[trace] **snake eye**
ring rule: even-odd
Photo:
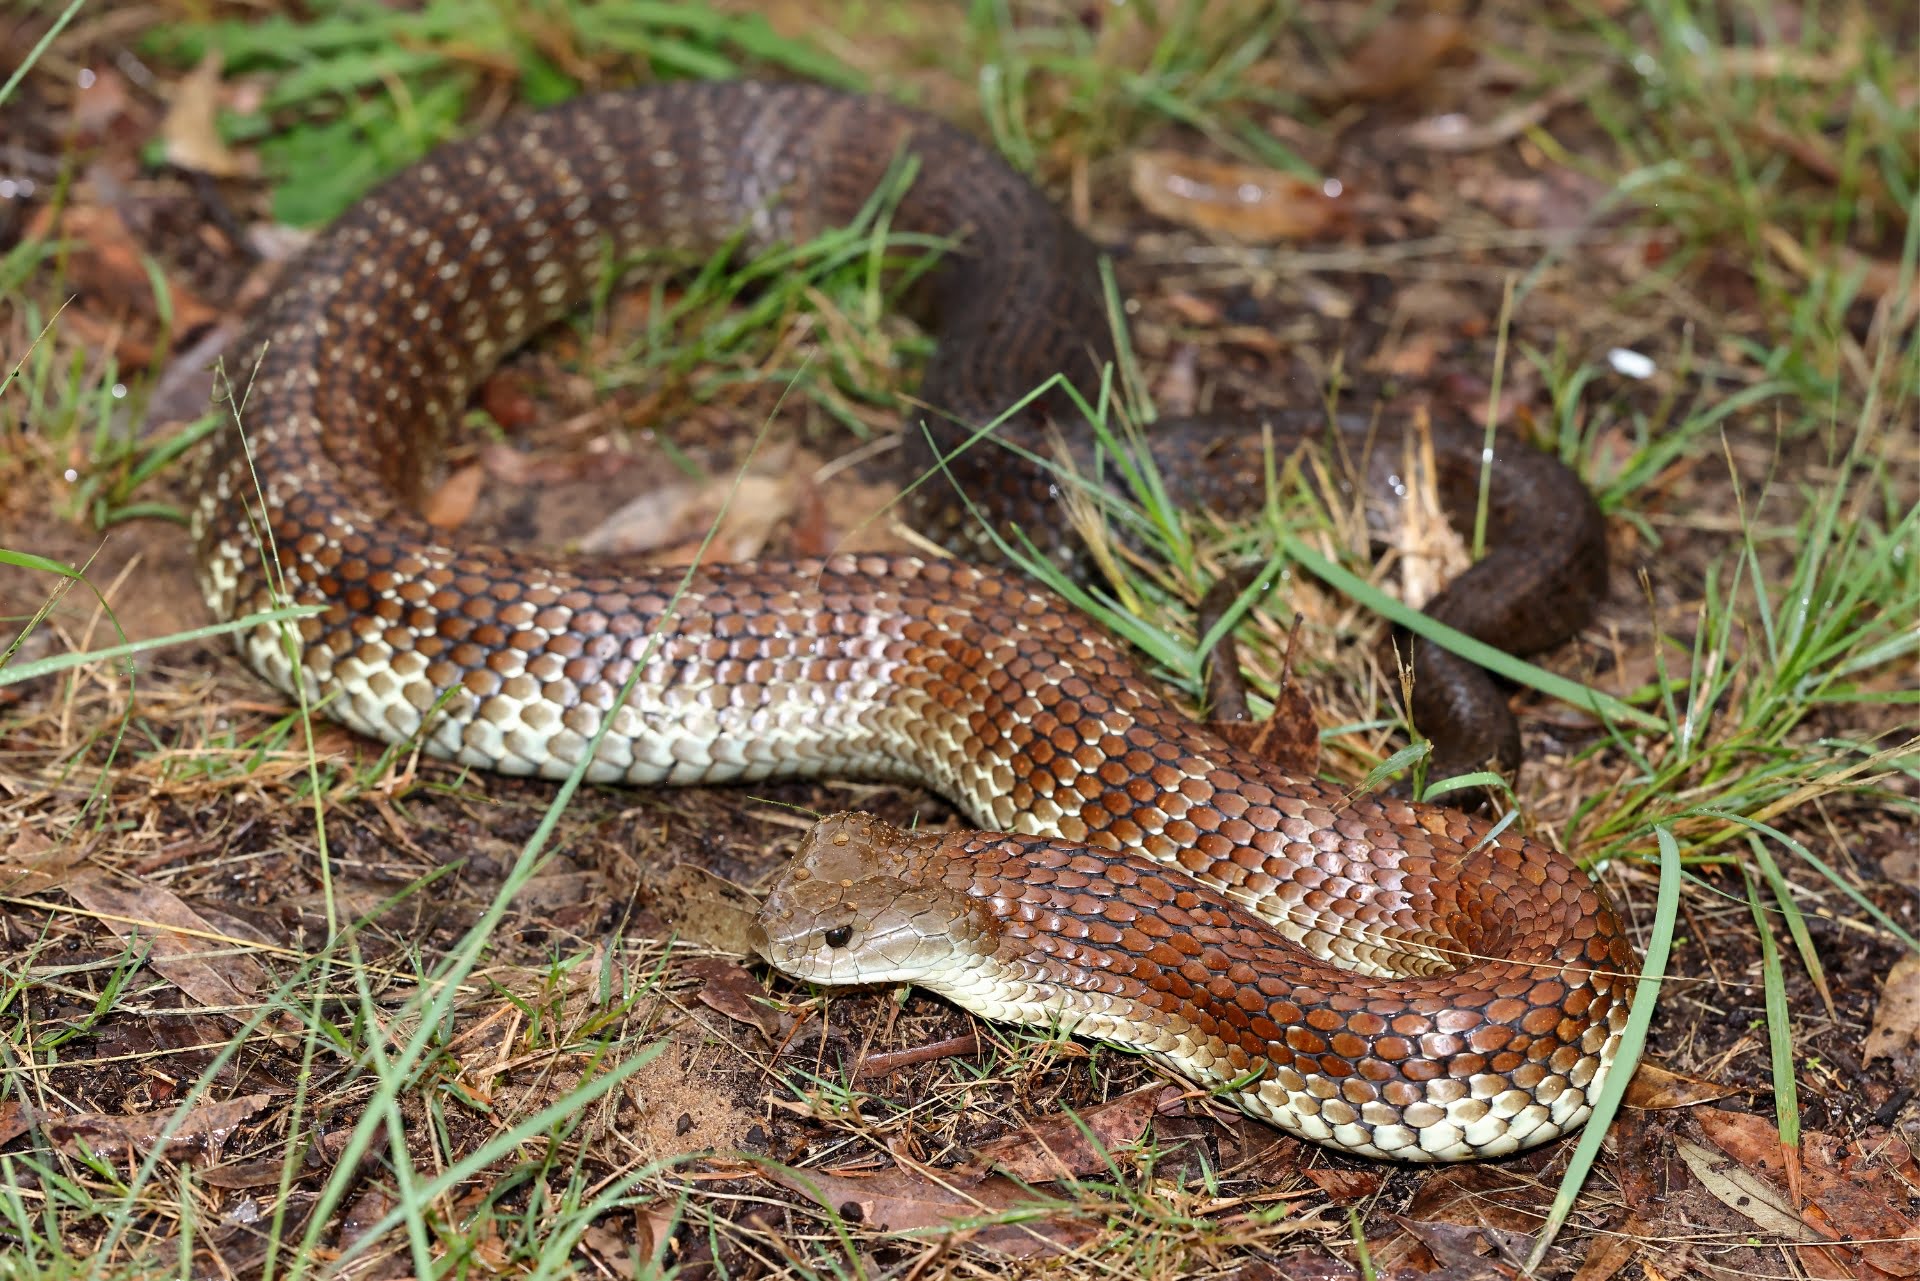
[[[823,938],[829,948],[837,949],[845,947],[850,942],[851,932],[851,925],[841,925],[830,928],[824,932]]]

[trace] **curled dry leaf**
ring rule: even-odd
[[[257,157],[233,152],[220,136],[217,127],[222,63],[218,54],[210,51],[196,68],[175,85],[161,130],[168,162],[176,166],[220,178],[252,176],[258,170]]]
[[[177,1110],[172,1108],[134,1115],[114,1115],[99,1113],[74,1113],[62,1116],[40,1116],[32,1119],[52,1143],[71,1153],[86,1150],[105,1155],[128,1153],[143,1156],[164,1141],[167,1156],[177,1160],[195,1156],[214,1161],[237,1128],[271,1101],[272,1095],[263,1092],[217,1102],[192,1104],[175,1125]]]
[[[1325,237],[1345,225],[1347,204],[1339,184],[1317,182],[1263,167],[1206,160],[1167,150],[1136,152],[1131,161],[1131,189],[1148,212],[1167,221],[1252,244]]]
[[[685,962],[685,970],[702,981],[696,997],[701,1003],[736,1021],[758,1028],[768,1040],[778,1042],[782,1036],[782,1015],[765,1002],[766,989],[752,974],[737,962],[723,958],[701,957]]]
[[[480,463],[472,463],[453,471],[426,499],[422,506],[421,516],[436,529],[458,529],[472,517],[485,477],[485,469]]]
[[[1671,1071],[1643,1060],[1638,1066],[1628,1086],[1625,1102],[1627,1106],[1643,1110],[1663,1110],[1694,1106],[1719,1100],[1741,1092],[1739,1087]]]
[[[760,554],[774,528],[791,515],[807,482],[808,468],[794,467],[778,475],[756,474],[717,476],[703,483],[669,483],[630,501],[581,539],[582,550],[592,554],[628,555],[645,554],[664,564],[686,564],[698,556],[706,562],[744,560]]]

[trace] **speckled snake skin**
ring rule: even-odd
[[[325,608],[297,625],[293,653],[273,626],[243,632],[240,650],[259,673],[359,731],[500,772],[566,776],[603,726],[589,780],[684,784],[833,774],[915,780],[944,793],[981,825],[1021,836],[906,837],[859,818],[823,823],[763,914],[766,950],[780,967],[830,980],[912,979],[988,1016],[1050,1021],[1139,1046],[1202,1083],[1240,1082],[1236,1102],[1296,1133],[1360,1153],[1433,1161],[1507,1152],[1577,1127],[1615,1052],[1635,962],[1620,925],[1585,874],[1557,852],[1464,814],[1296,779],[1197,728],[1158,697],[1118,645],[1057,599],[1008,573],[958,562],[868,555],[640,573],[448,541],[406,506],[471,390],[506,351],[583,300],[613,255],[798,239],[851,218],[899,154],[920,164],[893,228],[963,240],[924,281],[916,304],[940,340],[920,397],[939,411],[910,453],[921,466],[1054,373],[1087,387],[1112,352],[1090,244],[987,149],[948,126],[890,104],[801,85],[676,85],[579,101],[443,149],[360,202],[291,268],[254,327],[241,423],[214,452],[194,524],[203,585],[217,615],[230,619],[289,600]],[[1542,605],[1590,596],[1604,567],[1591,500],[1557,465],[1520,450],[1495,468],[1494,544],[1537,480],[1574,536],[1535,539],[1495,582]],[[953,482],[1030,531],[1053,504],[1048,473],[984,448],[954,461]],[[1245,443],[1194,423],[1153,454],[1201,501],[1248,472]],[[1036,444],[1054,403],[1008,428]]]

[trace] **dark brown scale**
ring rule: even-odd
[[[582,100],[443,149],[358,203],[289,270],[241,351],[261,351],[242,414],[250,456],[231,432],[215,449],[195,524],[202,579],[215,612],[229,619],[291,601],[324,608],[296,625],[301,657],[291,667],[271,626],[241,634],[242,653],[283,690],[303,681],[336,720],[388,740],[417,737],[428,751],[503,772],[565,777],[609,718],[587,777],[646,784],[830,774],[911,778],[944,792],[983,825],[1135,850],[1242,894],[1285,935],[1323,948],[1351,927],[1392,948],[1427,949],[1429,974],[1408,986],[1329,971],[1283,997],[1306,1012],[1411,1010],[1485,1009],[1489,982],[1530,983],[1563,963],[1632,969],[1622,932],[1583,874],[1557,853],[1458,813],[1379,797],[1349,798],[1226,746],[1161,700],[1119,646],[1056,598],[1002,571],[902,557],[853,556],[654,573],[538,559],[492,545],[448,545],[406,505],[467,394],[508,349],[582,301],[608,258],[667,245],[710,252],[744,226],[751,245],[804,238],[855,216],[898,153],[917,157],[920,175],[893,215],[896,230],[963,239],[927,279],[918,303],[940,341],[921,395],[948,413],[907,434],[910,463],[922,470],[1043,380],[1061,372],[1086,389],[1112,354],[1091,244],[989,150],[949,126],[891,104],[804,86],[689,84]],[[1490,555],[1432,607],[1456,627],[1513,648],[1551,644],[1582,621],[1604,573],[1598,516],[1578,480],[1543,455],[1516,448],[1494,465]],[[1265,464],[1244,420],[1161,425],[1152,448],[1175,491],[1224,504]],[[1474,763],[1503,753],[1500,700],[1483,674],[1422,650],[1415,713],[1434,735],[1449,731]],[[1002,451],[974,447],[948,460],[953,481],[1002,520],[1045,540],[1058,523],[1048,475]],[[1440,428],[1441,486],[1456,514],[1478,481],[1478,435]],[[1613,979],[1569,989],[1613,994],[1567,1016],[1583,1036],[1622,1009]],[[938,533],[963,528],[937,482],[920,487]],[[1000,434],[1038,448],[1050,422],[1029,417]],[[1143,877],[1136,925],[1158,909]],[[1386,450],[1362,454],[1363,473],[1389,464]],[[1333,1049],[1305,1052],[1332,1073]],[[1057,396],[1044,409],[1073,426]]]

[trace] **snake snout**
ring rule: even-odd
[[[823,818],[808,834],[798,854],[771,890],[750,936],[754,947],[776,968],[792,977],[825,984],[928,982],[955,968],[957,950],[964,950],[982,932],[975,903],[940,880],[943,861],[932,855],[938,839],[905,832],[868,815],[852,813]]]
[[[882,874],[851,882],[829,882],[807,875],[807,868],[795,866],[773,890],[757,919],[753,945],[773,966],[792,977],[825,984],[855,984],[922,981],[951,962],[955,942],[950,925],[954,913],[940,901],[942,896]]]

